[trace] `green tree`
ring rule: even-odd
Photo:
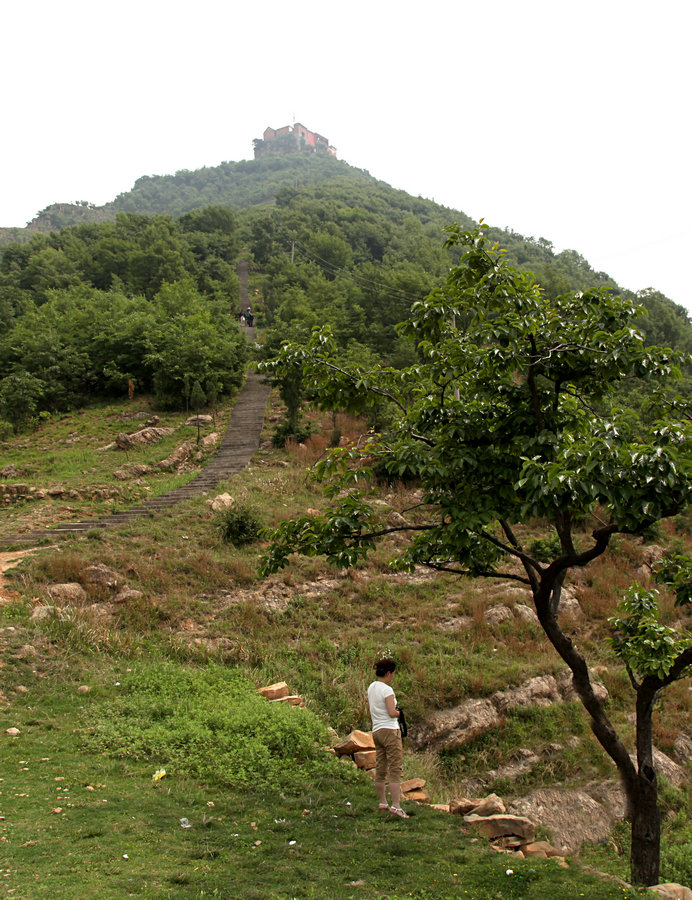
[[[488,238],[485,226],[467,233],[452,225],[448,245],[462,250],[461,263],[450,270],[444,289],[436,289],[416,305],[399,330],[417,344],[420,361],[404,370],[380,369],[352,372],[340,364],[329,332],[317,330],[307,345],[285,345],[270,366],[279,373],[300,365],[305,383],[325,408],[362,412],[372,394],[387,399],[397,415],[392,427],[361,448],[335,450],[318,469],[342,498],[329,513],[281,523],[262,565],[265,573],[280,569],[291,553],[322,554],[338,566],[350,566],[365,557],[383,535],[408,531],[412,540],[391,560],[394,568],[410,571],[417,565],[464,576],[512,579],[530,588],[538,619],[551,644],[571,670],[576,691],[590,717],[594,734],[620,772],[632,814],[632,879],[638,883],[652,884],[658,880],[660,819],[655,772],[648,742],[640,737],[650,725],[650,705],[638,717],[637,757],[634,763],[594,689],[584,654],[561,627],[560,604],[564,579],[572,568],[583,568],[607,551],[614,534],[635,534],[683,508],[689,499],[692,468],[689,419],[673,404],[666,420],[633,430],[630,417],[620,415],[615,388],[626,377],[655,380],[675,373],[677,358],[672,351],[646,346],[634,323],[635,304],[604,289],[549,298],[529,275],[512,268]],[[411,514],[412,521],[390,527],[380,523],[376,508],[368,502],[367,485],[375,467],[396,477],[421,480],[425,514]],[[559,548],[547,562],[535,557],[522,542],[516,525],[538,519],[549,522]],[[590,519],[593,524],[590,534],[577,526]]]
[[[0,382],[0,415],[13,426],[15,433],[18,433],[22,426],[29,422],[37,410],[39,400],[43,392],[43,386],[40,380],[25,372],[18,372],[4,378]]]

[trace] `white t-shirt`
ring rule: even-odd
[[[393,688],[384,682],[380,681],[374,681],[369,686],[367,691],[371,717],[372,721],[372,731],[374,732],[380,729],[399,729],[399,723],[398,718],[390,716],[387,710],[385,701],[387,696],[392,696],[396,706],[396,699]]]

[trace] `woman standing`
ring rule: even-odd
[[[402,743],[399,722],[400,713],[397,707],[395,693],[391,686],[396,668],[395,661],[384,657],[375,664],[376,679],[368,687],[368,699],[372,724],[372,731],[376,752],[375,787],[379,801],[379,811],[387,811],[400,818],[409,818],[401,807]],[[391,799],[391,807],[386,802],[387,780]]]

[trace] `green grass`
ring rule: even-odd
[[[155,761],[131,758],[124,745],[116,755],[85,745],[86,730],[107,720],[120,699],[119,668],[111,662],[100,669],[102,679],[87,695],[76,692],[79,681],[65,677],[60,686],[51,679],[31,676],[24,699],[0,713],[3,748],[0,834],[3,850],[3,891],[10,896],[72,900],[75,896],[165,898],[239,897],[246,898],[454,897],[499,900],[587,897],[598,900],[639,896],[581,872],[576,865],[565,870],[548,860],[516,861],[488,850],[463,829],[458,819],[419,806],[409,821],[380,818],[375,810],[371,780],[334,762],[283,791],[274,785],[236,790],[219,779],[203,779],[172,773],[154,783]],[[4,733],[7,727],[18,727],[21,733],[14,739]]]
[[[128,680],[151,661],[207,671],[219,665],[259,685],[283,679],[305,699],[309,713],[341,734],[369,724],[364,695],[374,658],[390,651],[398,659],[397,693],[412,725],[432,712],[518,684],[535,675],[557,673],[562,667],[539,630],[517,622],[491,629],[482,618],[486,605],[504,601],[499,586],[442,576],[419,581],[398,580],[387,570],[384,547],[356,571],[338,575],[320,559],[297,559],[280,574],[262,582],[256,573],[262,541],[237,548],[225,543],[215,527],[216,518],[202,496],[119,528],[66,537],[58,545],[44,544],[9,575],[20,600],[0,606],[0,706],[0,805],[3,864],[9,847],[11,897],[185,897],[386,897],[535,898],[625,896],[621,889],[545,863],[511,865],[517,877],[504,875],[508,858],[489,852],[462,832],[459,821],[421,807],[410,822],[383,822],[373,816],[371,781],[340,767],[296,784],[269,765],[261,772],[255,745],[256,778],[239,783],[213,767],[233,746],[233,735],[216,726],[223,743],[193,754],[208,762],[193,769],[179,765],[186,739],[208,735],[209,721],[162,730],[177,737],[179,754],[164,754],[142,725],[156,705],[121,706]],[[508,714],[500,726],[453,754],[405,753],[405,777],[424,776],[435,803],[461,794],[464,780],[511,762],[520,746],[541,754],[552,741],[566,746],[517,779],[496,784],[506,801],[549,783],[577,787],[613,776],[578,703]],[[279,451],[264,444],[247,470],[218,486],[269,525],[325,503],[304,469],[321,452],[319,444]],[[583,591],[588,618],[577,639],[610,691],[609,716],[631,743],[630,683],[603,640],[614,585],[633,579],[640,550],[623,538],[612,561],[595,563]],[[86,580],[85,569],[96,562],[113,567],[124,585],[142,591],[141,599],[114,607],[105,618],[95,619],[86,608],[71,608],[37,624],[30,617],[35,601],[48,602],[47,583],[77,581],[87,590],[86,607],[110,598]],[[686,873],[684,858],[690,838],[688,802],[676,796],[666,806],[663,879]],[[655,717],[655,743],[669,753],[677,731],[690,727],[687,683],[668,689]],[[627,876],[627,852],[616,830],[613,841],[582,854],[602,870]],[[120,407],[81,412],[80,429],[93,437],[114,426]],[[42,432],[12,442],[12,463],[40,466]],[[76,420],[51,421],[56,455],[78,453],[80,445],[65,444]],[[60,815],[51,813],[46,804],[70,775],[68,798]],[[77,483],[96,483],[96,473],[82,475],[75,456],[63,464]],[[410,505],[406,487],[393,485],[385,496],[400,509]],[[150,776],[162,765],[170,773],[156,786]],[[188,700],[188,709],[203,714],[207,701]],[[16,741],[3,734],[12,724],[23,729]],[[94,687],[86,697],[75,693],[80,680]],[[449,631],[445,622],[462,616],[466,625]],[[669,531],[668,539],[683,540],[684,531]],[[194,823],[190,830],[179,827],[182,816]],[[111,460],[103,471],[104,482],[115,465]]]
[[[2,531],[6,533],[19,532],[77,519],[89,512],[89,517],[111,513],[186,483],[199,469],[196,461],[183,473],[154,471],[138,479],[118,480],[113,475],[115,470],[131,464],[153,465],[166,457],[185,440],[196,441],[197,428],[184,425],[187,414],[166,412],[154,409],[149,398],[141,398],[131,404],[105,403],[51,417],[35,431],[14,436],[0,443],[0,468],[11,463],[18,467],[17,475],[2,480],[9,483],[20,482],[40,490],[60,485],[66,491],[62,497],[22,501],[4,509]],[[130,433],[140,429],[153,414],[160,418],[159,427],[172,427],[176,431],[153,444],[144,444],[127,451],[101,449],[122,432]],[[228,404],[217,414],[215,430],[221,433],[225,431],[232,404]],[[68,496],[71,490],[80,492],[81,496]],[[214,426],[208,426],[202,433],[209,433]]]

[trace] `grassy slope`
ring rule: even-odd
[[[25,898],[73,896],[75,885],[85,885],[94,896],[247,896],[340,896],[611,897],[627,895],[620,888],[542,863],[510,864],[522,877],[505,876],[508,858],[480,850],[452,819],[422,808],[411,822],[378,822],[372,811],[372,789],[365,775],[355,781],[339,774],[291,795],[238,793],[224,785],[173,776],[154,789],[150,779],[156,761],[135,762],[82,752],[78,729],[112,696],[119,674],[139,660],[159,657],[200,666],[215,658],[245,671],[257,684],[283,679],[306,698],[309,709],[341,732],[368,724],[363,695],[372,656],[388,649],[402,662],[398,689],[412,721],[428,712],[559,668],[541,636],[529,626],[488,629],[482,613],[494,591],[488,584],[462,584],[447,578],[397,581],[387,573],[384,552],[377,552],[369,566],[338,578],[319,560],[302,560],[281,576],[259,584],[255,566],[262,547],[239,550],[220,544],[209,507],[200,498],[123,529],[65,540],[57,547],[43,547],[15,571],[16,602],[0,606],[3,690],[8,703],[1,709],[3,828],[10,854],[8,885]],[[541,751],[549,742],[577,734],[578,746],[527,776],[518,784],[500,784],[505,797],[557,780],[578,785],[609,772],[578,707],[569,705],[510,717],[498,731],[443,759],[408,753],[405,774],[426,776],[436,801],[446,800],[460,791],[463,779],[509,761],[519,746]],[[266,441],[249,470],[221,485],[239,501],[252,503],[267,524],[322,503],[304,468],[324,447],[319,438],[304,450],[274,451]],[[82,480],[96,457],[97,440],[65,445],[71,432],[111,439],[114,408],[104,421],[102,410],[76,412],[1,447],[2,460],[30,461],[30,476],[40,482],[60,471],[61,480]],[[65,620],[38,624],[29,619],[32,598],[46,599],[47,582],[84,580],[85,567],[98,561],[114,567],[144,597],[96,621],[84,610],[73,610]],[[623,541],[614,561],[595,566],[583,596],[591,618],[582,641],[592,661],[608,667],[602,674],[613,698],[613,719],[627,731],[627,683],[599,638],[612,603],[612,589],[628,583],[638,563],[638,547]],[[686,721],[686,684],[670,690],[657,723],[656,741],[665,751]],[[39,506],[28,503],[12,512],[13,529],[28,527]],[[394,488],[386,497],[396,509],[410,505],[405,488]],[[471,621],[461,630],[447,630],[449,620],[465,615]],[[623,868],[621,859],[600,856],[600,867]],[[68,787],[69,801],[53,802],[59,786]],[[359,423],[342,420],[343,434],[355,433]],[[75,692],[82,681],[95,687],[86,697]],[[3,734],[11,725],[22,729],[16,741]],[[191,829],[179,828],[183,815],[196,825]],[[76,446],[84,456],[63,462]],[[105,597],[88,586],[91,602]],[[70,880],[73,862],[82,872]]]

